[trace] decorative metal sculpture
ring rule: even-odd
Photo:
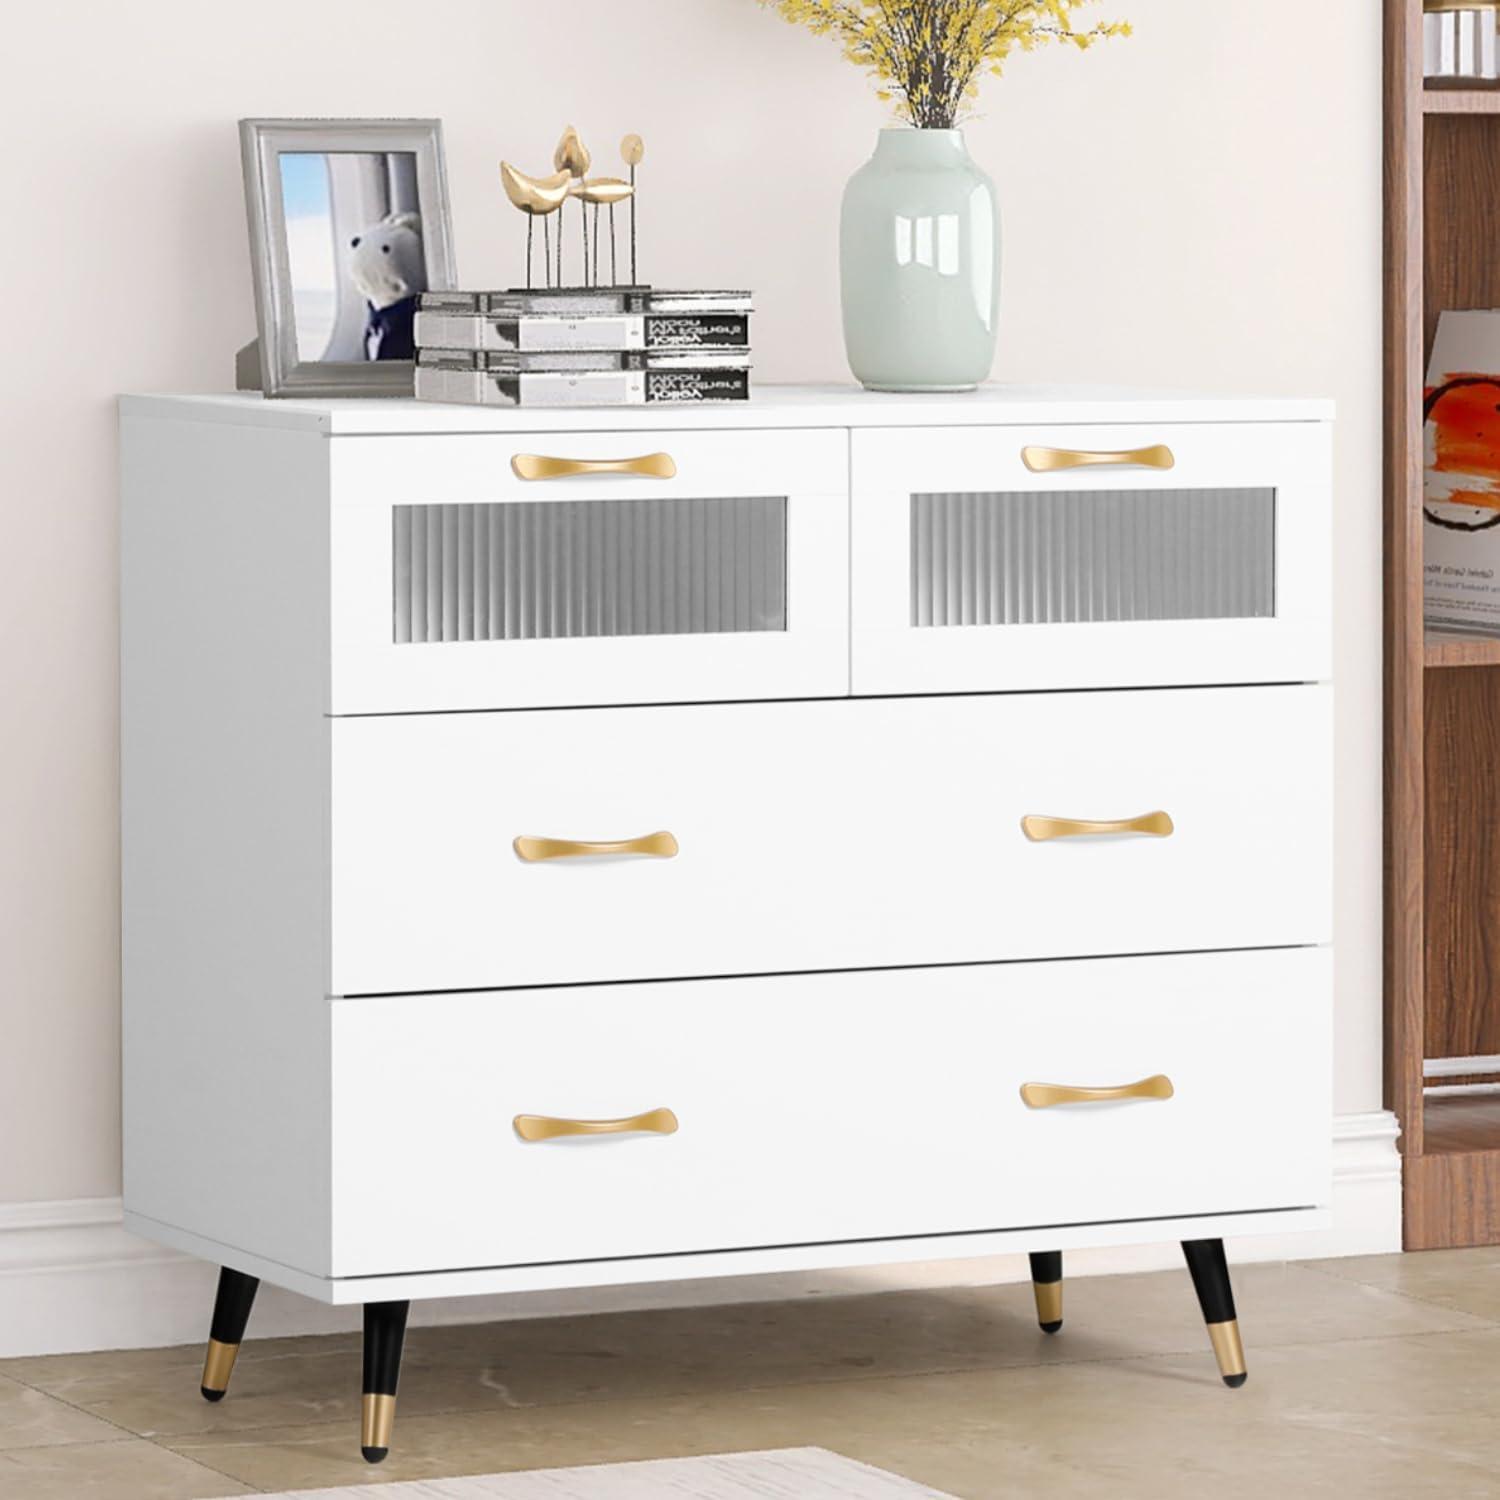
[[[630,171],[629,181],[613,177],[586,178],[592,158],[573,126],[567,126],[554,152],[554,174],[544,177],[531,177],[507,162],[501,162],[501,179],[510,202],[527,216],[527,290],[532,287],[534,221],[539,215],[543,221],[545,285],[560,287],[564,285],[563,207],[570,196],[579,199],[582,249],[580,286],[600,286],[600,208],[608,207],[609,247],[609,285],[618,286],[614,207],[619,202],[630,200],[630,285],[636,284],[635,168],[645,153],[640,136],[628,134],[621,143],[621,154]],[[555,270],[547,218],[555,211],[558,215]]]

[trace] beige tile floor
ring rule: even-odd
[[[734,1450],[821,1445],[972,1500],[1018,1497],[1181,1497],[1258,1500],[1500,1497],[1500,1249],[1239,1268],[1234,1276],[1252,1378],[1238,1393],[1219,1383],[1185,1272],[1070,1281],[1064,1332],[1049,1339],[1035,1328],[1028,1286],[914,1292],[410,1331],[392,1457],[373,1471],[357,1455],[359,1350],[356,1336],[255,1341],[253,1321],[228,1400],[212,1406],[199,1399],[197,1347],[0,1361],[0,1496],[7,1500],[169,1500]]]

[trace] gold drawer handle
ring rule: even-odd
[[[518,836],[513,841],[513,849],[522,861],[536,862],[554,859],[595,856],[635,855],[669,859],[679,854],[679,844],[670,831],[660,831],[645,836],[617,841],[580,841],[540,837]]]
[[[530,454],[516,454],[511,461],[513,472],[522,480],[547,480],[584,475],[615,474],[664,479],[676,477],[677,470],[674,460],[665,451],[635,457],[616,459],[584,459],[552,457]]]
[[[1168,1076],[1157,1074],[1134,1083],[1110,1087],[1087,1087],[1032,1083],[1023,1084],[1020,1091],[1023,1102],[1031,1109],[1042,1109],[1064,1104],[1101,1102],[1136,1099],[1149,1100],[1166,1100],[1174,1097],[1174,1088]]]
[[[586,1120],[523,1114],[516,1116],[513,1123],[517,1135],[525,1142],[539,1142],[561,1137],[643,1133],[671,1135],[679,1129],[679,1121],[673,1111],[667,1108],[659,1108],[635,1116],[609,1120]]]
[[[1020,822],[1027,840],[1037,842],[1068,837],[1139,834],[1157,837],[1168,837],[1175,831],[1173,821],[1165,811],[1158,810],[1131,818],[1116,820],[1084,820],[1032,815],[1024,816]]]
[[[1101,465],[1132,466],[1169,470],[1175,466],[1175,458],[1170,448],[1162,443],[1131,450],[1107,451],[1072,450],[1033,446],[1024,446],[1021,455],[1025,467],[1032,472],[1042,473]]]

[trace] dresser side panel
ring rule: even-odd
[[[328,441],[316,433],[152,418],[126,412],[122,425],[122,879],[124,1194],[128,1211],[314,1274],[326,1271],[329,1254],[329,1050],[327,1005],[328,635]]]

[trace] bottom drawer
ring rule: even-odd
[[[370,1275],[1312,1206],[1328,1201],[1330,1140],[1330,954],[1324,949],[1295,949],[333,1001],[333,1275]],[[1024,1085],[1100,1089],[1166,1077],[1171,1096],[1077,1099]],[[557,1128],[544,1122],[640,1120],[644,1130],[522,1139]]]

